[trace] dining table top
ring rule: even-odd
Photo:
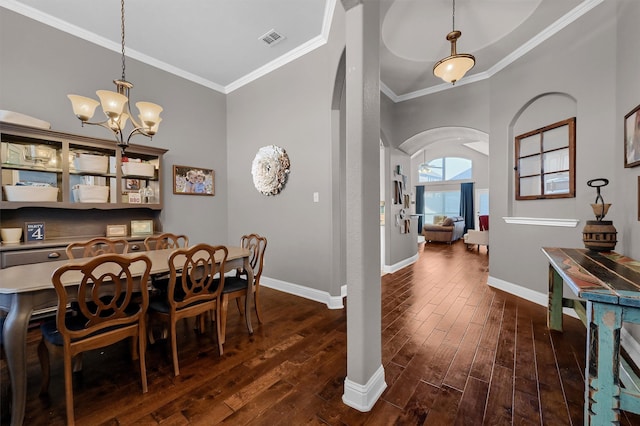
[[[87,262],[92,258],[80,258],[76,259],[68,259],[46,262],[13,266],[0,270],[0,294],[11,294],[53,289],[51,277],[56,269],[67,264],[78,264]],[[147,256],[151,261],[152,265],[150,273],[153,275],[168,272],[169,268],[168,257],[177,249],[164,249],[160,250],[133,252],[123,255],[129,257]],[[237,246],[226,246],[228,252],[227,261],[244,258],[250,255],[250,250]],[[81,273],[69,275],[62,284],[68,285],[77,285],[80,281]],[[134,275],[142,275],[145,266],[140,262],[132,265],[131,270]]]

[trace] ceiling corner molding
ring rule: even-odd
[[[585,0],[573,9],[514,51],[501,60],[485,72],[471,75],[462,79],[454,85],[445,83],[401,95],[397,95],[387,88],[390,93],[383,92],[388,96],[396,103],[417,98],[450,89],[460,86],[484,80],[489,78],[523,56],[549,38],[597,6],[606,0]]]
[[[605,0],[586,0],[550,25],[524,44],[490,68],[487,73],[492,76],[520,58],[546,40],[551,37],[600,4]]]
[[[557,227],[571,227],[575,228],[579,222],[579,219],[569,219],[547,218],[516,217],[503,217],[503,219],[507,224],[528,225],[540,226]]]
[[[225,93],[227,94],[275,70],[296,59],[308,53],[325,44],[326,44],[327,40],[323,35],[319,35],[306,43],[290,51],[286,54],[278,58],[229,84],[230,85],[225,86]]]
[[[13,0],[0,0],[0,7],[4,7],[14,12],[22,15],[46,25],[117,53],[121,54],[121,44],[112,41],[52,16]],[[225,93],[225,88],[217,84],[190,73],[132,49],[127,47],[126,53],[126,57],[132,58],[154,67],[222,93]]]
[[[492,76],[487,72],[484,72],[466,76],[462,79],[456,82],[456,84],[454,85],[448,83],[444,83],[424,89],[402,95],[397,96],[397,102],[400,102],[417,98],[431,94],[451,89],[468,84],[469,84],[484,80]]]
[[[121,49],[120,43],[115,43],[109,40],[64,21],[26,5],[13,0],[0,0],[0,6],[19,14],[44,24],[103,47],[116,52],[120,53]]]
[[[224,89],[224,93],[228,94],[245,85],[306,54],[326,44],[328,40],[333,16],[337,0],[329,0],[326,5],[321,34],[278,58],[229,84]]]
[[[380,81],[380,88],[381,92],[391,99],[394,103],[398,103],[398,95],[395,94],[384,82]]]

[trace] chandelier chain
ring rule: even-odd
[[[452,17],[452,31],[455,31],[455,0],[453,0]]]
[[[125,71],[125,19],[124,4],[124,0],[121,0],[121,43],[122,65],[122,80],[126,82]]]

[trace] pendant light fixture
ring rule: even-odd
[[[123,153],[129,144],[129,141],[133,135],[140,134],[151,138],[155,135],[162,120],[159,116],[163,108],[156,104],[149,102],[136,102],[139,113],[137,121],[131,113],[129,102],[129,93],[134,84],[127,81],[125,75],[125,23],[124,0],[121,0],[121,38],[122,74],[121,79],[113,81],[116,86],[116,91],[100,90],[96,92],[101,102],[87,97],[71,94],[67,95],[71,101],[74,114],[83,124],[98,125],[108,129],[114,134],[117,144],[121,148]],[[107,120],[96,122],[89,121],[93,116],[96,108],[100,103]],[[129,118],[133,126],[133,130],[131,130],[125,138],[125,126]]]
[[[455,84],[455,82],[459,80],[475,65],[475,59],[473,55],[464,53],[458,54],[456,48],[457,39],[461,37],[461,32],[455,29],[455,0],[453,0],[452,27],[452,31],[447,34],[446,38],[451,44],[451,55],[438,61],[434,66],[433,71],[434,75],[444,80],[445,82]]]

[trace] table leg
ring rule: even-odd
[[[28,325],[33,309],[33,305],[31,295],[18,293],[10,296],[13,298],[4,326],[4,344],[8,367],[10,373],[12,396],[11,425],[22,425],[24,420],[27,389],[26,350],[26,338]]]
[[[619,306],[587,301],[587,321],[588,325],[585,382],[585,396],[584,425],[602,425],[619,424],[620,412],[619,356],[620,340],[620,330],[622,326],[622,308]]]
[[[549,267],[549,287],[548,316],[547,320],[548,324],[548,328],[553,330],[562,331],[563,329],[563,279],[551,265]]]
[[[246,324],[249,334],[253,334],[253,331],[251,323],[253,300],[253,286],[254,276],[252,266],[251,268],[249,257],[244,257],[243,267],[246,272],[247,270],[247,296],[245,299],[245,314]]]

